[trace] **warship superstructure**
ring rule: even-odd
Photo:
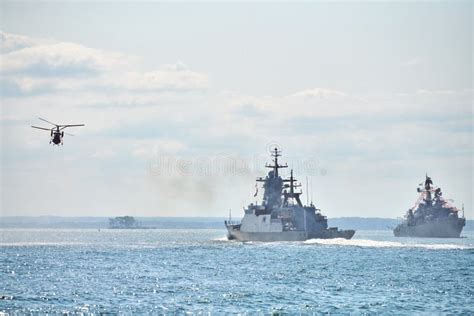
[[[420,195],[414,206],[408,210],[403,221],[393,231],[395,236],[400,237],[417,237],[456,238],[460,237],[461,231],[465,225],[464,210],[464,206],[462,217],[459,216],[459,210],[446,199],[442,195],[441,188],[433,186],[431,178],[426,175],[425,183],[421,183],[417,190]]]
[[[262,203],[250,204],[244,211],[244,216],[240,222],[225,221],[229,240],[235,239],[241,241],[262,241],[266,242],[279,241],[302,241],[317,238],[321,239],[334,238],[340,238],[351,239],[356,232],[353,230],[340,230],[336,227],[328,227],[326,216],[322,215],[320,210],[316,208],[312,202],[308,205],[304,206],[301,201],[300,196],[303,192],[295,192],[296,188],[301,186],[293,176],[293,170],[291,170],[289,178],[283,180],[278,171],[289,166],[278,164],[278,158],[282,153],[275,147],[272,151],[273,163],[265,166],[271,169],[265,178],[260,177],[255,181],[263,183],[264,194]]]

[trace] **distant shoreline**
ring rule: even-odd
[[[0,228],[73,228],[84,229],[88,228],[99,229],[106,229],[109,225],[109,217],[75,217],[53,216],[5,216],[0,218]],[[224,229],[224,221],[228,217],[135,217],[142,227],[146,228],[167,229]],[[371,217],[339,217],[328,219],[328,224],[332,227],[336,226],[343,229],[370,230],[391,230],[402,220],[398,219]],[[466,220],[466,225],[463,230],[470,231],[474,230],[474,220]]]

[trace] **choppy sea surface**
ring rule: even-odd
[[[395,238],[390,231],[358,231],[352,240],[310,240],[305,242],[245,243],[225,240],[225,230],[116,230],[2,229],[0,233],[0,312],[13,313],[188,313],[344,313],[363,314],[367,313],[412,314],[474,314],[474,232],[463,232],[464,239],[425,239]]]

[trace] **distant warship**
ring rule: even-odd
[[[439,238],[452,237],[456,238],[460,237],[461,231],[465,225],[464,210],[464,206],[462,217],[458,216],[459,210],[442,197],[441,189],[434,187],[431,178],[426,175],[425,182],[420,184],[420,187],[416,190],[421,194],[416,203],[406,214],[404,221],[394,229],[394,235],[398,237],[435,237]]]
[[[295,192],[295,188],[301,187],[301,184],[296,184],[296,180],[293,176],[293,169],[288,179],[283,179],[279,174],[279,169],[289,167],[286,165],[280,165],[277,158],[281,156],[279,149],[275,148],[272,152],[273,164],[265,166],[272,169],[265,178],[257,178],[256,182],[263,182],[263,187],[264,191],[262,204],[251,204],[246,208],[244,208],[245,215],[240,222],[224,221],[228,232],[227,236],[229,240],[235,239],[241,241],[262,241],[266,242],[281,241],[302,241],[315,238],[325,239],[332,238],[340,238],[351,239],[356,232],[353,230],[339,230],[335,227],[328,228],[327,217],[322,215],[320,210],[315,207],[312,202],[307,206],[303,206],[300,198],[301,192]]]

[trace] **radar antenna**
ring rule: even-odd
[[[265,168],[271,168],[274,170],[274,174],[275,178],[278,178],[278,169],[283,168],[287,168],[288,166],[287,164],[283,165],[279,165],[278,162],[278,157],[282,156],[281,155],[281,151],[277,149],[277,147],[276,146],[271,154],[274,159],[273,158],[274,165],[268,164],[266,164]]]

